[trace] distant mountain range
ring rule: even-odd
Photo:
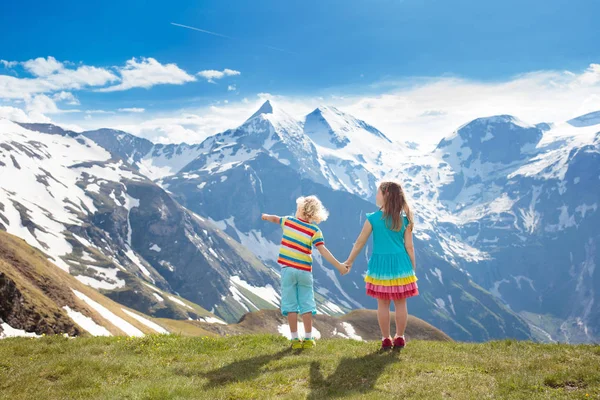
[[[331,210],[331,218],[322,225],[326,242],[338,258],[347,257],[367,213],[376,209],[373,201],[378,181],[393,177],[403,182],[417,216],[416,241],[420,296],[409,302],[409,311],[459,340],[483,340],[508,337],[549,341],[592,342],[600,338],[600,307],[595,295],[600,279],[595,271],[598,260],[598,204],[600,200],[600,114],[594,113],[565,122],[556,121],[529,125],[509,115],[476,119],[451,133],[431,152],[422,151],[410,143],[397,143],[372,126],[332,107],[320,107],[298,121],[268,101],[240,127],[212,136],[200,144],[158,145],[124,132],[106,129],[76,134],[48,124],[17,124],[0,119],[0,228],[16,235],[45,252],[55,264],[124,305],[149,315],[179,319],[199,318],[164,296],[176,294],[232,323],[248,311],[277,307],[279,299],[278,267],[275,262],[281,232],[260,220],[260,212],[287,214],[293,211],[296,196],[316,193]],[[365,295],[362,277],[366,269],[368,249],[348,276],[340,277],[318,257],[314,273],[320,313],[338,315],[357,308],[374,308],[374,301]]]

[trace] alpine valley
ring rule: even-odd
[[[600,237],[600,111],[567,121],[534,121],[534,126],[507,115],[476,119],[450,133],[430,152],[393,140],[369,124],[332,107],[321,107],[298,120],[267,101],[243,125],[210,137],[198,144],[160,145],[121,131],[106,129],[76,133],[50,124],[20,124],[0,119],[0,229],[26,240],[58,268],[70,273],[75,283],[90,286],[112,301],[154,318],[235,324],[247,312],[279,307],[279,266],[275,263],[281,229],[260,220],[261,212],[288,215],[294,211],[296,196],[312,194],[319,196],[332,213],[322,227],[328,248],[342,260],[348,255],[368,212],[376,210],[374,199],[378,181],[387,178],[398,179],[404,185],[416,216],[415,242],[420,295],[409,301],[409,312],[436,327],[456,340],[473,341],[507,338],[568,342],[597,342],[600,338],[600,276],[596,270]],[[368,249],[344,278],[317,256],[314,271],[319,313],[337,317],[354,309],[375,308],[375,301],[365,295],[363,280],[368,260]]]

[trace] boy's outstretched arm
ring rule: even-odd
[[[261,218],[266,221],[274,223],[279,224],[280,222],[281,217],[280,217],[276,215],[262,214]]]
[[[345,263],[350,269],[354,261],[358,256],[364,247],[368,240],[368,239],[372,232],[372,227],[370,222],[366,219],[362,230],[354,245],[350,255]]]
[[[324,258],[330,263],[335,266],[335,268],[339,271],[341,275],[346,275],[344,274],[348,273],[348,268],[344,265],[339,262],[326,247],[325,245],[320,245],[316,247],[323,258]]]

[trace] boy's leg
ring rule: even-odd
[[[293,268],[286,267],[281,270],[281,284],[282,288],[281,307],[282,314],[287,317],[292,339],[298,338],[298,332],[297,315],[299,308],[297,297],[297,284]]]
[[[305,335],[306,338],[312,338],[312,312],[309,312],[302,314],[302,318],[306,334]]]
[[[298,337],[298,314],[296,313],[291,313],[291,312],[287,314],[288,323],[290,328],[291,338],[293,339],[297,339]]]
[[[313,278],[312,273],[307,271],[298,271],[298,296],[299,304],[305,331],[305,338],[309,339],[313,339],[312,332],[312,315],[316,313],[316,304],[314,299]]]

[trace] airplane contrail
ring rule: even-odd
[[[241,41],[242,39],[235,38],[233,37],[218,33],[202,29],[177,23],[171,22],[171,25],[188,29],[215,36],[224,38],[232,40]],[[298,54],[293,52],[283,49],[267,45],[259,45],[262,47],[277,51],[295,55]]]
[[[172,25],[197,31],[215,36],[231,39],[235,39],[234,38],[221,34],[205,30],[189,26],[171,22]]]

